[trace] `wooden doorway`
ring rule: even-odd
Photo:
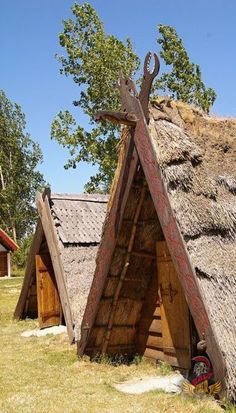
[[[164,355],[164,359],[170,359],[172,366],[175,366],[187,369],[191,368],[191,351],[190,318],[189,311],[181,284],[180,283],[173,264],[167,245],[165,241],[161,241],[156,243],[157,263],[158,291],[158,296],[160,308],[160,315],[162,335],[162,347]]]
[[[57,286],[53,269],[50,256],[49,254],[37,254],[36,257],[36,271],[37,293],[38,313],[39,327],[43,328],[51,326],[58,325],[61,323],[61,308],[59,296]]]
[[[7,258],[7,252],[3,251],[0,251],[0,277],[3,277],[8,275],[8,271]]]

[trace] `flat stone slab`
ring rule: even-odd
[[[114,387],[118,390],[125,393],[134,394],[139,394],[150,391],[157,390],[161,390],[170,393],[176,393],[178,394],[182,392],[182,388],[181,388],[183,381],[187,380],[180,374],[173,374],[175,375],[164,376],[160,376],[148,377],[132,380],[122,383],[116,384]]]
[[[60,326],[54,326],[42,329],[38,329],[28,330],[22,333],[21,336],[24,337],[30,337],[34,336],[39,337],[45,336],[51,334],[56,335],[64,333],[68,332],[67,331],[66,326],[62,325],[58,325]]]

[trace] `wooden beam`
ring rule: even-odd
[[[140,257],[149,258],[153,260],[156,260],[157,258],[155,254],[150,254],[149,252],[141,251],[131,251],[130,255],[135,255],[136,257]],[[117,246],[116,249],[117,249],[122,252],[126,252],[127,250],[127,248]]]
[[[141,225],[152,224],[156,225],[157,221],[157,220],[155,217],[154,219],[140,220],[138,221],[137,225]],[[133,221],[129,219],[125,219],[124,218],[123,223],[132,224]]]
[[[135,127],[136,125],[137,120],[138,120],[135,114],[131,113],[124,112],[108,111],[100,111],[96,113],[95,118],[96,121],[100,121],[104,120],[109,121],[115,124],[123,124],[127,126]]]
[[[113,323],[112,328],[120,328],[131,329],[135,329],[136,327],[136,325],[132,324],[114,324]],[[109,328],[108,325],[109,324],[100,324],[96,323],[95,325],[94,323],[94,328]]]
[[[27,316],[29,305],[30,297],[32,297],[32,291],[31,290],[34,279],[34,276],[32,276],[30,282],[29,286],[26,300],[24,310],[25,316]],[[36,301],[37,299],[37,291],[36,294],[33,294],[34,295],[36,296]],[[36,279],[35,277],[35,281],[36,283]]]
[[[9,250],[7,253],[7,275],[10,279],[11,275],[11,253]]]
[[[142,299],[132,298],[120,297],[120,301],[122,302],[123,301],[128,301],[141,302],[144,300]],[[101,300],[99,301],[103,302],[112,301],[114,300],[114,296],[102,296]],[[117,278],[119,277],[114,277]]]
[[[112,345],[109,345],[109,349],[110,348],[114,350],[115,349],[119,350],[120,349],[124,350],[122,349],[135,349],[135,344],[116,344]],[[93,351],[94,353],[94,350],[97,350],[96,354],[99,354],[100,348],[99,346],[89,346],[88,348],[87,346],[87,351],[89,352]]]
[[[154,260],[156,260],[156,256],[157,255],[148,253],[146,252],[132,251],[130,252],[131,256],[135,256],[143,258],[148,258]],[[124,247],[123,249],[125,251],[126,251]],[[118,247],[119,249],[121,248],[119,247]]]
[[[26,303],[29,290],[32,280],[33,275],[35,272],[35,256],[39,251],[40,247],[43,237],[43,227],[39,218],[36,228],[33,239],[31,244],[30,249],[27,260],[26,268],[22,288],[20,294],[14,313],[13,318],[16,320],[18,320],[26,317],[25,308]]]
[[[120,292],[128,269],[130,258],[131,253],[134,243],[137,226],[138,219],[140,214],[142,205],[145,197],[146,189],[146,185],[143,185],[141,192],[139,201],[137,204],[133,222],[130,239],[128,245],[127,253],[125,259],[125,264],[124,264],[114,296],[113,302],[111,308],[107,329],[107,331],[103,339],[102,346],[101,350],[102,354],[106,352],[111,334],[113,322],[118,301]]]
[[[48,246],[54,271],[60,298],[61,303],[66,324],[68,335],[71,342],[75,341],[74,340],[73,320],[67,291],[65,281],[65,276],[61,258],[60,250],[57,236],[54,224],[52,219],[48,196],[46,195],[44,201],[42,196],[39,192],[36,197],[36,203],[40,216],[41,220]]]
[[[120,155],[118,165],[119,165],[115,175],[108,205],[108,210],[105,222],[103,236],[101,240],[97,257],[97,263],[95,272],[87,301],[87,303],[83,318],[81,330],[81,339],[78,343],[78,355],[82,356],[86,350],[86,346],[89,345],[89,339],[99,306],[100,301],[106,281],[116,244],[118,232],[117,229],[122,221],[123,216],[126,204],[135,173],[137,169],[138,161],[137,151],[134,147],[133,140],[133,135],[129,130],[126,139],[124,142],[125,148]]]

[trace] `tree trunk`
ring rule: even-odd
[[[0,178],[3,191],[4,189],[5,191],[5,183],[3,174],[2,170],[2,166],[0,166]]]
[[[16,229],[15,225],[12,225],[12,229],[13,239],[16,244],[17,241]]]

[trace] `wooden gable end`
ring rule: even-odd
[[[133,188],[140,186],[136,182],[138,170],[143,170],[143,180],[141,184],[141,192],[136,203],[130,203],[137,208],[136,213],[140,215],[139,205],[142,201],[143,193],[145,199],[147,192],[152,201],[158,222],[155,227],[160,228],[170,252],[171,258],[197,329],[199,338],[206,338],[208,352],[213,363],[216,378],[224,381],[225,368],[224,361],[210,324],[208,314],[200,292],[195,272],[191,265],[187,251],[170,204],[161,171],[156,158],[145,120],[141,113],[133,134],[134,144],[140,163],[136,162],[136,175],[132,184],[128,181],[126,188],[126,200],[122,195],[122,174],[126,170],[128,176],[134,175],[130,158],[130,168],[126,156],[119,177],[105,229],[98,256],[96,271],[84,317],[82,331],[82,339],[78,351],[80,355],[85,351],[91,354],[98,352],[114,353],[118,348],[118,353],[132,354],[137,348],[137,337],[138,319],[149,283],[154,270],[150,265],[150,256],[148,265],[145,261],[146,257],[141,257],[136,273],[136,277],[147,269],[147,273],[140,282],[130,280],[132,253],[139,253],[139,251],[130,251],[128,244],[122,258],[122,253],[118,254],[118,263],[114,264],[118,248],[122,248],[121,238],[128,237],[135,246],[135,242],[141,243],[135,235],[137,230],[137,222],[133,221],[130,230],[128,223],[124,224],[129,203],[129,199],[132,195]],[[117,215],[119,216],[120,230],[118,237],[115,232]],[[118,277],[114,280],[113,267],[119,273]],[[142,251],[153,255],[154,263],[155,247],[153,251]],[[128,287],[129,294],[127,305],[125,293]],[[120,209],[116,208],[120,199]],[[118,316],[119,312],[124,313],[122,317]],[[146,185],[149,191],[144,190]]]

